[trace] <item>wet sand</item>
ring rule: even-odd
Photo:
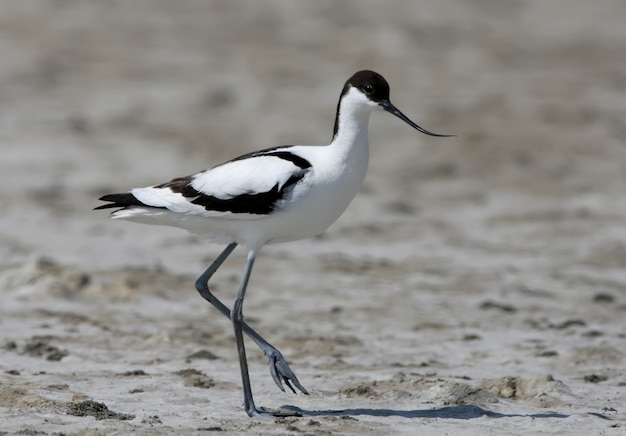
[[[626,179],[626,7],[622,1],[443,1],[427,3],[404,1],[207,2],[33,1],[3,3],[0,9],[0,171],[4,180],[0,192],[0,434],[203,434],[222,430],[238,434],[622,434],[626,425],[626,244],[624,186]],[[303,418],[250,419],[244,414],[231,324],[197,295],[192,282],[223,248],[176,230],[108,220],[106,212],[93,212],[98,196],[189,174],[248,151],[280,144],[321,144],[329,142],[337,97],[346,78],[363,67],[378,71],[389,80],[393,103],[425,129],[459,135],[455,138],[427,138],[387,114],[373,114],[370,125],[371,163],[364,187],[345,214],[323,236],[265,248],[255,267],[244,311],[247,321],[281,350],[311,396],[279,392],[271,379],[264,356],[250,342],[248,352],[254,395],[260,406],[294,405],[304,412]],[[235,295],[245,256],[240,248],[214,278],[214,292],[230,304]]]

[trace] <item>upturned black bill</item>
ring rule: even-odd
[[[417,130],[423,133],[431,136],[440,137],[451,137],[456,135],[437,134],[429,131],[423,128],[416,124],[412,121],[393,105],[388,99],[379,104],[383,109],[399,118]]]

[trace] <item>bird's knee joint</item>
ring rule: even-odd
[[[195,286],[196,290],[202,294],[203,294],[209,290],[208,284],[208,280],[207,280],[202,277],[199,277],[195,282]]]

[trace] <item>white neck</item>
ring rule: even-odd
[[[336,132],[330,145],[334,148],[341,149],[344,158],[355,152],[368,156],[368,131],[369,117],[372,109],[362,94],[354,89],[350,89],[347,93],[343,95],[339,104],[338,109],[336,125]]]

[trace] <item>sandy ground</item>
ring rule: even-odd
[[[622,1],[554,1],[442,0],[435,2],[397,1],[138,1],[24,0],[0,5],[0,148],[0,434],[206,434],[217,430],[243,434],[624,434],[626,426],[626,143],[626,3]],[[109,221],[106,212],[93,212],[97,196],[183,176],[248,151],[280,144],[324,144],[330,139],[337,96],[344,82],[356,69],[373,68],[390,80],[393,103],[426,129],[459,135],[451,140],[422,136],[388,114],[371,116],[371,165],[363,190],[340,220],[318,238],[265,248],[254,271],[245,308],[247,320],[281,350],[311,396],[284,394],[273,384],[263,355],[250,343],[248,352],[255,395],[260,406],[297,405],[306,415],[277,421],[248,418],[242,410],[239,374],[231,325],[197,295],[192,282],[222,249],[178,230]],[[214,278],[215,292],[230,303],[234,298],[244,258],[239,250]]]

